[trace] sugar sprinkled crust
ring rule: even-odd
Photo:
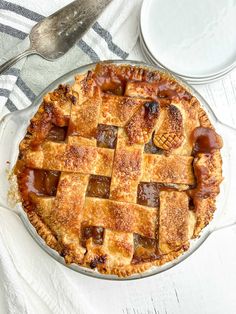
[[[200,232],[212,219],[215,209],[215,201],[222,178],[221,139],[216,133],[204,110],[194,96],[167,74],[139,67],[101,63],[92,71],[76,77],[73,86],[61,85],[54,91],[47,94],[37,112],[31,121],[26,134],[20,145],[20,153],[15,169],[21,201],[30,221],[47,244],[61,254],[67,263],[75,263],[86,267],[97,268],[100,273],[117,275],[123,277],[136,273],[141,273],[153,266],[159,266],[176,258],[188,249],[190,239],[199,236]]]

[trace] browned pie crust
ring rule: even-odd
[[[67,263],[75,263],[86,267],[97,268],[101,273],[128,276],[134,273],[141,273],[153,266],[158,266],[174,259],[188,249],[190,239],[197,237],[201,231],[210,221],[216,208],[215,201],[222,178],[222,163],[220,151],[222,140],[215,131],[204,110],[194,96],[171,77],[158,71],[152,71],[142,67],[101,63],[92,71],[76,77],[73,86],[62,85],[46,95],[36,114],[31,120],[27,133],[21,142],[19,157],[15,168],[22,204],[30,221],[47,244],[62,255]]]

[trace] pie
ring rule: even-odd
[[[93,70],[77,75],[72,86],[62,85],[45,96],[37,112],[31,120],[26,134],[19,147],[19,155],[15,168],[21,201],[30,221],[47,245],[59,252],[68,264],[73,263],[107,274],[114,274],[121,277],[129,276],[135,273],[141,273],[154,266],[159,266],[176,258],[189,248],[191,239],[198,237],[200,232],[210,221],[216,208],[215,203],[222,177],[222,161],[221,157],[222,139],[216,132],[207,115],[197,99],[184,87],[168,74],[140,66],[118,65],[107,63],[98,63]]]

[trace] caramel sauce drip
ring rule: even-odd
[[[195,128],[192,135],[193,149],[192,153],[194,157],[195,156],[200,153],[211,153],[216,149],[221,149],[223,144],[221,138],[213,129],[209,128],[202,127],[198,127],[196,128]]]
[[[217,186],[217,190],[214,188],[215,184],[215,179],[213,176],[211,179],[206,185],[205,178],[209,176],[209,173],[207,168],[205,167],[201,167],[199,168],[195,167],[194,171],[197,179],[197,187],[191,191],[189,191],[191,197],[193,198],[193,202],[195,203],[197,198],[205,198],[210,197],[215,194],[217,194],[220,192],[219,187],[220,186]]]
[[[208,158],[210,160],[214,158],[213,152],[218,149],[222,148],[223,144],[221,137],[211,128],[198,127],[194,130],[192,136],[193,144],[193,153],[192,151],[193,156],[197,156],[197,155],[202,153],[208,155],[204,158]],[[214,175],[210,175],[210,171],[208,167],[196,164],[194,167],[194,171],[197,182],[197,187],[191,191],[188,192],[193,199],[194,206],[196,203],[198,198],[205,198],[215,196],[220,192],[219,188],[219,184],[217,183],[217,179]]]
[[[103,92],[117,95],[121,96],[124,95],[125,88],[128,77],[127,78],[121,74],[117,73],[119,72],[114,72],[112,68],[108,67],[99,64],[96,66],[95,73],[95,80],[98,86],[100,86],[100,87]]]
[[[125,66],[117,68],[111,65],[107,65],[101,63],[96,66],[93,76],[97,84],[101,89],[104,93],[109,93],[121,96],[124,95],[126,85],[128,81],[141,81],[145,82],[150,83],[154,82],[158,84],[158,92],[157,96],[161,99],[165,98],[170,100],[176,98],[183,99],[189,101],[192,97],[192,95],[174,81],[171,81],[166,78],[160,76],[160,74],[156,71],[150,71],[142,68],[134,67],[127,67]]]
[[[165,98],[172,99],[178,97],[178,94],[176,90],[169,88],[168,84],[164,84],[160,86],[159,85],[159,89],[158,96],[161,98]]]

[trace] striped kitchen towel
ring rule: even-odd
[[[93,307],[90,301],[91,294],[85,293],[86,281],[85,277],[81,277],[78,284],[73,283],[67,276],[62,266],[37,247],[36,243],[31,239],[18,217],[0,206],[0,313],[22,314],[35,313],[82,314],[105,313]],[[126,59],[136,43],[138,35],[138,23],[141,0],[113,0],[99,19],[78,43],[63,57],[53,62],[47,61],[36,55],[30,56],[20,61],[12,68],[0,76],[0,118],[9,112],[25,108],[30,105],[36,96],[50,83],[65,73],[81,65],[104,59]],[[4,62],[21,51],[29,47],[29,40],[28,35],[34,24],[70,2],[66,0],[18,0],[6,1],[0,0],[0,64]]]
[[[2,75],[0,75],[0,117],[11,111],[23,109],[31,104],[34,99],[46,86],[57,78],[69,71],[81,65],[101,60],[110,59],[126,59],[137,42],[138,34],[138,22],[141,0],[113,0],[98,20],[85,35],[68,53],[59,59],[53,62],[47,61],[36,55],[30,56],[22,60]],[[71,2],[67,0],[42,0],[38,1],[26,0],[18,0],[6,1],[0,0],[0,64],[1,64],[19,52],[29,47],[29,40],[28,35],[32,27],[43,18]]]

